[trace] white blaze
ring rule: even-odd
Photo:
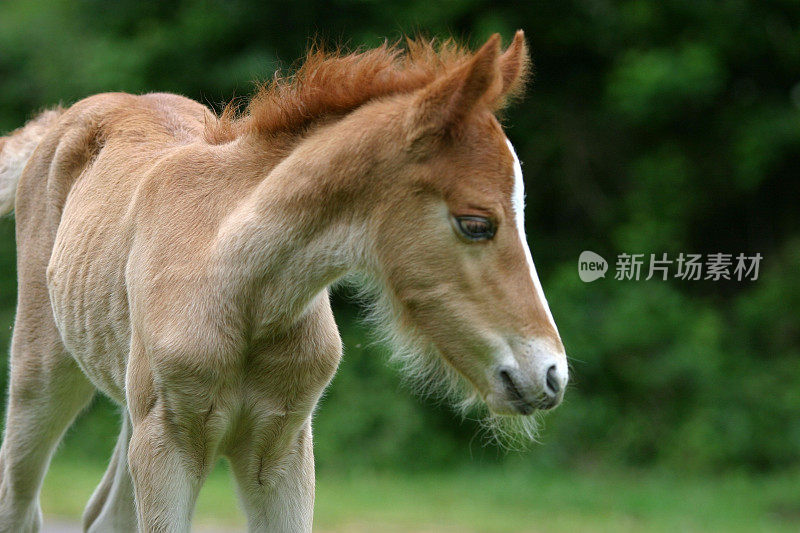
[[[524,200],[525,198],[523,177],[520,162],[510,141],[507,138],[506,141],[514,161],[514,174],[515,180],[512,195],[512,206],[514,211],[517,228],[526,257],[530,272],[531,277],[539,299],[555,331],[558,331],[550,310],[535,268],[525,234],[524,213]]]

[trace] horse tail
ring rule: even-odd
[[[14,207],[17,185],[24,168],[38,145],[49,129],[65,111],[60,108],[44,111],[21,128],[17,129],[6,136],[0,138],[0,216],[10,213]]]

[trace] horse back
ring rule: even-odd
[[[125,270],[133,230],[131,212],[136,193],[157,161],[173,151],[198,140],[211,113],[203,106],[181,96],[156,94],[140,96],[113,93],[92,96],[68,108],[43,137],[21,175],[17,191],[16,216],[19,292],[19,312],[33,331],[55,323],[61,342],[99,388],[116,399],[123,397],[125,362],[130,340],[130,325]]]

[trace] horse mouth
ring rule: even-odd
[[[533,403],[525,399],[524,395],[520,391],[507,370],[500,370],[499,374],[508,395],[515,409],[522,415],[531,415],[536,409]]]
[[[548,410],[557,406],[559,402],[558,398],[546,394],[542,394],[532,399],[530,399],[522,392],[509,371],[504,369],[499,371],[499,376],[503,384],[506,395],[514,409],[521,415],[527,416],[532,414],[538,410]]]

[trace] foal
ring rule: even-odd
[[[316,404],[339,364],[342,348],[326,288],[351,273],[375,289],[379,309],[415,373],[450,382],[487,406],[494,417],[530,427],[532,412],[559,404],[568,378],[564,350],[538,280],[524,234],[522,177],[519,161],[493,113],[523,86],[528,61],[522,31],[502,54],[496,34],[475,55],[456,47],[410,42],[407,53],[389,45],[352,55],[312,53],[292,79],[277,79],[258,93],[240,117],[228,111],[218,118],[199,103],[172,94],[104,94],[90,97],[65,110],[48,111],[0,142],[0,208],[10,211],[15,193],[19,299],[11,350],[11,377],[5,434],[0,453],[0,531],[35,532],[42,524],[38,495],[52,452],[72,420],[98,389],[123,406],[122,429],[105,476],[87,506],[83,520],[87,531],[188,531],[195,501],[206,474],[221,454],[229,459],[251,531],[303,532],[311,530],[314,494],[311,418]]]

